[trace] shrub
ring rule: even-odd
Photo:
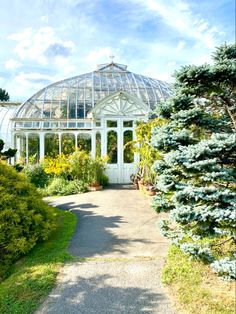
[[[54,226],[53,222],[54,218],[50,207],[45,203],[44,203],[36,189],[26,178],[23,173],[19,173],[6,163],[0,162],[0,235],[0,269],[1,267],[0,277],[3,277],[3,271],[7,269],[19,256],[26,253],[33,248],[37,241],[43,240],[47,239]]]
[[[50,175],[46,173],[42,164],[36,164],[34,165],[29,165],[25,166],[23,171],[28,179],[29,179],[29,181],[37,187],[42,188],[46,186],[49,180],[50,176]]]
[[[43,162],[43,166],[45,173],[49,175],[53,175],[59,177],[68,178],[68,176],[70,176],[71,169],[69,157],[67,155],[63,154],[62,154],[55,157],[45,157]]]
[[[89,183],[90,177],[92,160],[90,155],[84,151],[75,151],[70,157],[70,165],[71,175],[72,179],[76,180],[80,180],[86,183]]]
[[[43,194],[47,196],[56,195],[68,195],[73,194],[82,193],[87,191],[87,184],[82,181],[77,180],[71,181],[69,181],[63,178],[53,178],[49,185],[48,186],[43,192]]]
[[[108,178],[106,174],[105,173],[105,160],[101,159],[103,158],[96,158],[91,160],[90,164],[89,175],[89,183],[91,184],[95,184],[97,183],[103,186],[106,186],[108,183]]]
[[[102,187],[103,185],[103,187],[108,185],[109,181],[109,180],[108,176],[104,173],[100,176],[99,184],[100,183]]]

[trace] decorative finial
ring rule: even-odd
[[[113,63],[114,55],[110,55],[109,57],[111,62],[112,63]]]

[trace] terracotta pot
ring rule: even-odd
[[[98,191],[103,189],[104,188],[100,185],[98,186],[91,186],[89,187],[89,191]]]
[[[91,187],[99,187],[100,185],[100,183],[98,182],[93,182],[92,184],[91,182]]]
[[[154,196],[156,193],[156,192],[151,190],[147,190],[146,194],[150,196]]]
[[[140,181],[138,182],[139,190],[142,190],[142,192],[145,188],[144,184]]]

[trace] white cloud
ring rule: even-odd
[[[8,81],[5,87],[8,92],[12,100],[22,101],[25,100],[31,96],[42,88],[56,80],[56,77],[48,75],[44,75],[40,73],[34,72],[26,73],[22,71],[20,73],[16,75],[13,79]]]
[[[153,17],[153,13],[154,14],[162,18],[165,24],[169,26],[183,36],[186,36],[190,39],[196,40],[202,43],[206,47],[211,49],[215,47],[217,40],[216,41],[217,36],[221,36],[221,31],[215,26],[210,26],[207,21],[195,14],[191,11],[187,2],[183,0],[168,0],[170,1],[162,0],[128,0],[135,4],[140,4],[146,9],[146,13]]]
[[[90,63],[93,67],[101,63],[109,63],[110,61],[110,56],[112,56],[112,55],[116,57],[115,59],[119,60],[118,54],[118,50],[117,49],[113,49],[110,47],[99,47],[95,49],[90,51],[85,58],[86,62]],[[116,60],[113,61],[116,62]]]
[[[177,46],[177,50],[182,50],[186,45],[187,44],[183,41],[179,41],[178,45]]]
[[[18,61],[13,59],[10,59],[6,61],[5,64],[5,68],[8,70],[15,70],[23,66],[23,64],[22,63]]]
[[[21,72],[16,76],[15,77],[15,82],[19,84],[23,87],[28,88],[32,87],[36,88],[40,88],[46,84],[41,82],[47,82],[49,83],[54,81],[55,79],[55,77],[48,75],[40,74],[42,73],[33,72],[27,73]]]
[[[167,67],[172,67],[176,66],[176,61],[172,60],[174,61],[170,61],[167,63]]]
[[[63,51],[67,51],[68,54],[72,53],[75,48],[74,42],[70,41],[64,41],[55,34],[55,30],[51,27],[42,27],[35,31],[33,28],[28,28],[23,31],[19,33],[11,34],[8,38],[13,40],[17,42],[17,44],[14,50],[21,59],[25,61],[28,60],[32,60],[37,62],[42,65],[46,65],[52,60],[53,54],[53,49],[58,49],[54,52],[57,54],[62,54],[63,58]],[[50,52],[50,54],[47,53]]]
[[[45,16],[41,16],[40,19],[42,22],[46,22],[46,24],[49,20],[49,16],[47,15],[43,15]]]

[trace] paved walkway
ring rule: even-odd
[[[168,242],[160,235],[156,226],[161,217],[153,212],[149,206],[149,199],[145,197],[139,192],[125,186],[111,188],[100,191],[83,194],[50,199],[52,205],[75,212],[78,216],[78,226],[68,250],[72,255],[86,258],[83,262],[70,263],[65,265],[58,277],[58,285],[51,293],[46,301],[36,314],[71,314],[75,313],[82,314],[133,314],[146,313],[175,314],[164,292],[160,280],[160,273],[167,251]]]

